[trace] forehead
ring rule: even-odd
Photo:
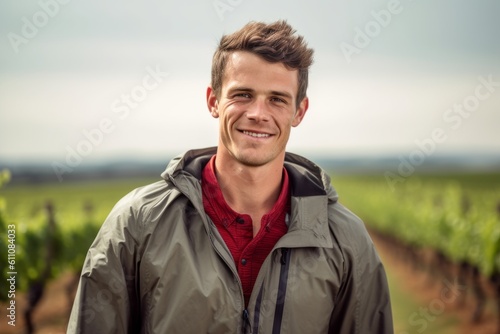
[[[224,90],[234,85],[250,85],[256,87],[248,87],[255,89],[268,89],[288,92],[290,95],[295,96],[298,90],[298,69],[288,69],[283,63],[272,63],[255,54],[244,51],[237,51],[232,53],[228,56],[222,85]]]

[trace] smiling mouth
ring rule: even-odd
[[[257,138],[267,138],[271,136],[270,134],[260,133],[252,132],[244,130],[242,132],[243,134],[251,136]]]

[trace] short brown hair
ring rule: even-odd
[[[306,96],[308,81],[308,71],[313,61],[313,49],[308,48],[303,36],[295,35],[295,31],[284,19],[270,24],[266,24],[261,22],[251,22],[247,24],[241,29],[229,35],[224,35],[221,39],[217,49],[213,57],[211,75],[211,85],[216,97],[220,97],[225,70],[228,57],[232,52],[239,51],[247,51],[262,57],[267,61],[273,63],[279,62],[284,64],[288,69],[298,69],[298,79],[297,106]]]

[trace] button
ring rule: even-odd
[[[245,220],[243,218],[239,217],[237,217],[236,220],[236,222],[240,224],[244,224],[245,222]]]
[[[247,261],[244,257],[241,261],[242,266],[243,265],[246,265]]]

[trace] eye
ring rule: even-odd
[[[281,98],[277,97],[272,97],[271,100],[272,102],[279,103],[287,104],[287,101]]]
[[[233,97],[234,98],[247,99],[251,98],[251,95],[248,93],[236,93],[238,94],[234,94]]]

